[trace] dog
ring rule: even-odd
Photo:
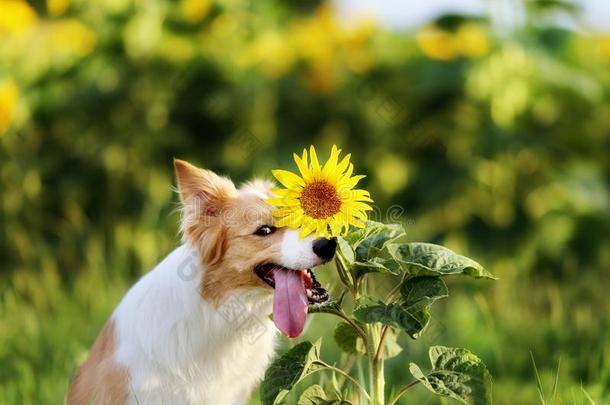
[[[303,328],[308,304],[325,301],[328,296],[310,269],[331,260],[335,253],[337,242],[333,239],[298,238],[298,230],[274,227],[273,208],[264,201],[271,196],[272,182],[256,180],[237,188],[231,180],[181,160],[174,160],[174,167],[181,204],[181,224],[182,244],[135,284],[123,298],[97,337],[86,360],[77,371],[68,392],[67,405],[228,404],[245,404],[273,358],[277,332],[273,324],[282,323],[285,334],[294,338]],[[268,317],[273,311],[273,322]]]

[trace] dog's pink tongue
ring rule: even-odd
[[[276,268],[274,272],[275,288],[273,304],[273,319],[276,326],[280,331],[290,338],[294,338],[300,335],[303,330],[308,308],[308,302],[306,292],[302,275],[302,271],[287,270],[282,268]]]

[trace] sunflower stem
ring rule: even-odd
[[[343,283],[353,295],[356,300],[358,296],[357,289],[347,269],[348,267],[344,261],[344,258],[338,253],[335,257],[335,261],[337,265],[337,271],[340,278]]]

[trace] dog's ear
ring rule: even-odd
[[[182,214],[181,231],[184,241],[188,240],[198,248],[204,262],[208,264],[214,264],[222,258],[226,247],[226,228],[223,224],[222,210],[238,193],[232,181],[227,178],[219,176],[211,171],[198,168],[182,160],[174,160],[174,164],[179,193],[182,204]]]
[[[181,201],[184,206],[190,206],[191,210],[199,215],[212,216],[218,216],[223,206],[236,195],[237,191],[232,181],[227,178],[219,176],[211,171],[199,168],[185,161],[181,160],[175,159],[174,164],[179,193]]]

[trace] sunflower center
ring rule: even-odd
[[[339,212],[341,207],[341,200],[334,186],[324,181],[316,181],[305,186],[301,193],[300,202],[305,214],[316,219],[322,219],[327,218]]]

